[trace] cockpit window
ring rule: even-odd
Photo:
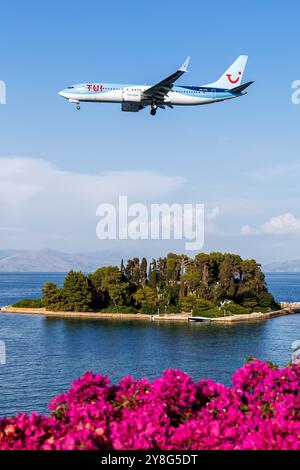
[[[72,86],[68,86],[70,87],[67,87],[67,89],[74,89],[76,87]]]

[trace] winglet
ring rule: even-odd
[[[179,71],[186,72],[187,72],[188,65],[190,60],[190,56],[189,56],[182,65],[179,69]]]

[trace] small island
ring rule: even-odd
[[[43,295],[41,299],[25,299],[2,310],[11,313],[33,313],[37,314],[86,318],[108,318],[184,320],[199,317],[215,321],[239,321],[264,319],[281,314],[289,313],[288,309],[281,309],[268,290],[260,264],[252,259],[243,259],[237,254],[213,252],[209,254],[199,253],[193,258],[187,256],[170,253],[164,258],[154,259],[148,264],[146,258],[137,258],[129,259],[126,264],[122,261],[120,267],[114,266],[101,267],[91,274],[87,275],[81,272],[70,271],[66,276],[63,286],[58,288],[54,282],[47,282],[42,290]]]

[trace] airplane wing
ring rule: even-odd
[[[190,57],[188,57],[181,67],[177,71],[153,86],[147,89],[143,92],[143,99],[163,100],[165,95],[170,91],[171,91],[174,83],[177,80],[186,72],[187,72],[187,68],[189,63]]]

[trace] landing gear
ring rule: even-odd
[[[79,112],[80,108],[80,102],[79,100],[69,99],[69,102],[75,104],[76,106],[76,108]]]
[[[153,101],[151,105],[151,110],[150,114],[153,116],[155,116],[157,110],[157,106],[155,102]]]

